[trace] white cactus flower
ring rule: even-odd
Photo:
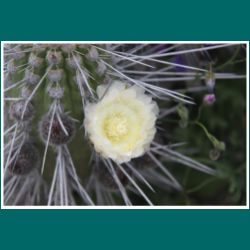
[[[143,89],[136,86],[131,86],[119,81],[114,81],[110,86],[106,85],[100,85],[97,90],[97,93],[100,101],[96,103],[91,103],[86,106],[85,113],[85,128],[94,146],[96,151],[106,158],[110,158],[118,163],[122,163],[130,161],[133,158],[141,156],[148,150],[149,146],[153,139],[156,132],[156,128],[155,124],[158,113],[158,106],[152,99],[150,96],[145,94]]]

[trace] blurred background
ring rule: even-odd
[[[161,122],[166,131],[165,133],[167,142],[175,142],[182,141],[187,143],[177,150],[186,154],[199,161],[216,168],[219,172],[219,176],[208,176],[199,172],[180,166],[176,167],[176,163],[166,162],[167,165],[182,184],[184,189],[182,193],[170,192],[162,192],[162,190],[156,190],[161,193],[160,198],[155,202],[160,204],[185,205],[242,205],[246,204],[246,106],[246,79],[231,79],[225,80],[217,79],[215,85],[215,92],[216,100],[213,105],[201,107],[205,91],[190,93],[188,94],[194,98],[196,105],[188,106],[189,120],[184,129],[181,125],[179,116],[175,114],[165,117]],[[210,60],[214,62],[213,67],[215,72],[232,72],[242,75],[246,74],[246,48],[244,44],[236,47],[227,48],[209,52]],[[192,122],[197,118],[200,110],[200,121],[211,135],[212,135],[220,141],[225,143],[225,150],[220,152],[213,152],[215,151],[211,142],[206,135],[203,129]],[[188,83],[195,87],[197,82],[193,81]],[[174,59],[178,61],[187,59],[186,57]],[[183,88],[188,87],[186,82],[182,82]],[[200,85],[200,79],[196,80]],[[152,197],[153,202],[155,197]]]

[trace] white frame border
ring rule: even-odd
[[[246,189],[246,205],[238,206],[215,206],[217,205],[209,206],[156,206],[95,206],[35,206],[5,206],[3,202],[3,143],[4,126],[2,121],[1,124],[1,209],[66,209],[118,209],[161,209],[176,209],[180,210],[185,209],[219,209],[249,209],[249,125],[249,61],[249,41],[59,41],[1,41],[1,121],[5,120],[4,119],[3,112],[3,78],[3,47],[5,43],[12,44],[16,43],[25,44],[33,43],[48,44],[46,43],[55,44],[70,44],[77,43],[88,44],[90,43],[95,44],[110,43],[123,44],[121,43],[134,44],[144,43],[153,44],[178,43],[185,44],[196,44],[203,43],[214,44],[223,43],[242,44],[246,44],[246,49],[247,59],[246,64],[247,70],[246,68],[247,77],[246,85],[247,94],[246,92],[247,99],[246,108],[247,112],[246,131],[247,140],[246,155],[246,182],[247,180]]]

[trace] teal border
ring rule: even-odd
[[[249,210],[191,210],[174,210],[169,210],[0,210],[0,236],[2,249],[144,249],[238,249],[244,249],[249,247],[250,215]],[[218,40],[250,40],[249,19],[249,6],[242,0],[235,2],[223,0],[219,2],[214,0],[208,2],[194,1],[152,1],[130,1],[122,2],[114,1],[104,2],[64,1],[14,1],[1,3],[0,28],[0,40],[61,40],[103,40],[130,40],[134,41],[185,40],[201,41]]]

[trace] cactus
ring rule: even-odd
[[[246,77],[232,73],[215,72],[211,65],[216,64],[211,58],[209,52],[228,48],[234,51],[242,45],[232,44],[214,44],[210,46],[199,44],[110,44],[16,43],[4,43],[4,201],[4,205],[59,205],[63,206],[76,205],[133,205],[131,194],[142,197],[146,204],[154,205],[149,196],[157,194],[155,187],[167,190],[181,191],[182,187],[179,181],[166,166],[165,161],[171,161],[211,175],[217,175],[217,170],[191,158],[178,151],[178,145],[167,140],[165,134],[170,132],[161,127],[161,121],[170,114],[174,113],[180,116],[180,122],[185,130],[189,122],[188,110],[196,102],[195,97],[196,90],[205,92],[204,103],[208,101],[210,106],[215,102],[214,85],[218,79],[232,79]],[[213,101],[208,100],[207,96],[213,96]],[[184,89],[179,88],[179,82]],[[192,98],[187,94],[192,92]]]

